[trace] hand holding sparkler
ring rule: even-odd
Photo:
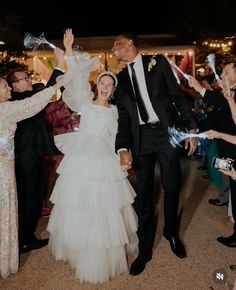
[[[201,92],[203,88],[199,82],[198,80],[191,76],[189,76],[189,78],[188,82],[189,86],[195,90],[195,91],[199,93]]]
[[[177,145],[181,147],[182,147],[180,143],[186,139],[189,138],[207,138],[207,135],[204,133],[190,133],[184,132],[175,128],[176,127],[170,127],[168,128],[169,136],[169,141],[171,145],[175,148]]]
[[[212,53],[208,55],[207,58],[208,63],[213,72],[215,76],[216,80],[219,80],[220,78],[218,74],[216,73],[215,64],[215,55],[216,54]]]

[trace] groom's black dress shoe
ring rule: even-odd
[[[131,274],[129,275],[138,275],[145,269],[146,263],[150,261],[152,259],[152,255],[151,254],[144,257],[138,256],[131,265],[129,273]]]
[[[180,237],[172,236],[168,237],[168,239],[165,235],[165,238],[169,241],[171,249],[174,253],[174,254],[180,258],[184,258],[186,257],[186,253],[185,248],[182,242],[179,238]]]
[[[20,251],[21,253],[25,253],[30,251],[33,250],[41,248],[47,245],[49,240],[50,239],[41,239],[43,240],[37,239],[35,239],[29,243],[25,244],[22,245]]]
[[[236,247],[236,237],[234,236],[230,236],[228,237],[219,237],[218,236],[217,241],[224,245],[228,247]]]

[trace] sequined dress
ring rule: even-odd
[[[14,166],[14,135],[16,128],[17,122],[30,117],[37,113],[45,107],[55,90],[51,87],[36,94],[30,98],[19,101],[12,102],[8,101],[0,103],[0,277],[5,278],[11,273],[17,273],[19,261],[18,246],[18,214],[17,203],[16,186]]]
[[[132,206],[136,195],[127,178],[127,173],[121,170],[118,157],[115,153],[115,139],[117,128],[118,111],[116,107],[109,108],[94,104],[90,85],[87,80],[93,64],[93,59],[79,63],[76,79],[66,86],[63,95],[63,99],[72,110],[81,112],[79,131],[55,136],[55,143],[65,156],[57,169],[58,177],[50,199],[54,204],[49,220],[48,229],[50,233],[49,246],[57,260],[69,261],[75,270],[76,276],[81,282],[100,283],[108,281],[113,277],[128,270],[127,254],[136,255],[138,242],[137,233],[137,217]]]

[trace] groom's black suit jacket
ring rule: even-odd
[[[156,63],[151,69],[147,69],[151,60],[151,56],[142,56],[143,65],[147,89],[153,108],[157,115],[163,127],[167,130],[168,126],[175,126],[180,128],[180,121],[184,128],[189,129],[197,128],[197,124],[191,109],[187,103],[185,96],[180,89],[171,67],[166,58],[162,55],[158,55],[155,57]],[[121,148],[125,148],[130,149],[137,154],[139,151],[139,123],[137,107],[131,81],[128,72],[128,68],[126,67],[117,75],[118,79],[118,86],[116,90],[115,97],[119,112],[118,131],[116,141],[116,151]]]

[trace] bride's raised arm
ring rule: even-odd
[[[63,91],[62,98],[65,103],[69,106],[71,110],[76,111],[80,111],[82,106],[88,103],[92,102],[94,95],[91,88],[89,81],[90,72],[97,69],[99,66],[99,58],[95,57],[91,58],[88,53],[80,53],[73,51],[72,47],[74,39],[73,32],[72,34],[72,29],[66,29],[63,39],[63,43],[65,47],[66,62],[69,74],[74,74],[71,82],[65,86],[65,90]]]

